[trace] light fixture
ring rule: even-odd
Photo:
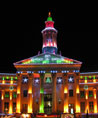
[[[26,77],[23,78],[23,83],[27,83],[28,82],[28,78]]]
[[[62,83],[62,77],[58,77],[57,80],[58,83]]]
[[[35,78],[35,83],[38,84],[39,82],[39,78]]]
[[[73,83],[74,81],[73,77],[69,77],[68,82]]]

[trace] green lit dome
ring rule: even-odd
[[[52,18],[53,17],[49,17],[48,16],[47,21],[53,21]]]

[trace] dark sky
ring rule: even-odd
[[[61,51],[63,56],[78,60],[83,62],[81,70],[81,72],[86,71],[98,71],[98,35],[94,27],[95,25],[94,19],[93,15],[90,10],[83,11],[78,9],[78,10],[73,9],[71,10],[66,8],[62,10],[58,8],[47,8],[49,7],[42,9],[33,9],[28,7],[24,9],[17,9],[13,7],[7,7],[7,9],[5,5],[5,8],[1,14],[1,26],[0,45],[0,72],[6,72],[10,73],[11,72],[15,72],[16,70],[13,65],[13,63],[21,60],[27,58],[31,57],[38,54],[39,53],[37,52],[42,50],[42,39],[41,30],[44,29],[45,25],[44,23],[47,18],[49,10],[50,12],[51,10],[52,17],[55,22],[55,27],[58,31],[57,44],[58,42],[58,54],[60,50]]]

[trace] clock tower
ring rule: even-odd
[[[52,19],[50,11],[48,15],[47,21],[45,21],[45,28],[46,29],[42,30],[43,40],[42,52],[44,53],[49,52],[50,53],[57,54],[57,31],[54,27],[54,21]]]

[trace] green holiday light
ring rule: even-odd
[[[96,79],[95,75],[94,77],[93,75],[93,79]]]
[[[52,55],[41,55],[43,56],[34,57],[34,58],[23,61],[22,64],[52,64],[50,63],[54,64],[52,63],[56,64],[59,64],[64,63],[73,64],[74,63],[72,59],[69,59],[58,56],[54,55],[56,56]]]
[[[17,95],[15,91],[13,94],[13,98],[17,98]]]
[[[39,113],[44,113],[44,95],[41,95],[42,98],[41,99],[40,109]]]
[[[80,76],[81,80],[83,77],[84,76]]]
[[[5,93],[5,98],[9,98],[9,93]]]
[[[90,93],[89,97],[93,97],[92,93],[91,95]]]
[[[58,63],[62,63],[62,61],[60,60],[55,61]]]
[[[11,80],[13,80],[13,77],[11,77]]]
[[[17,77],[14,78],[17,79]]]
[[[84,76],[80,76],[81,80],[83,77]]]
[[[85,80],[87,80],[87,77],[85,75]]]
[[[44,89],[42,87],[40,90],[41,95],[42,94],[44,93]]]
[[[49,63],[49,60],[45,60],[44,59],[43,64],[45,64]]]
[[[2,80],[5,80],[5,77],[2,77]]]
[[[91,79],[91,76],[88,77]]]
[[[7,76],[6,79],[9,79],[9,76]]]

